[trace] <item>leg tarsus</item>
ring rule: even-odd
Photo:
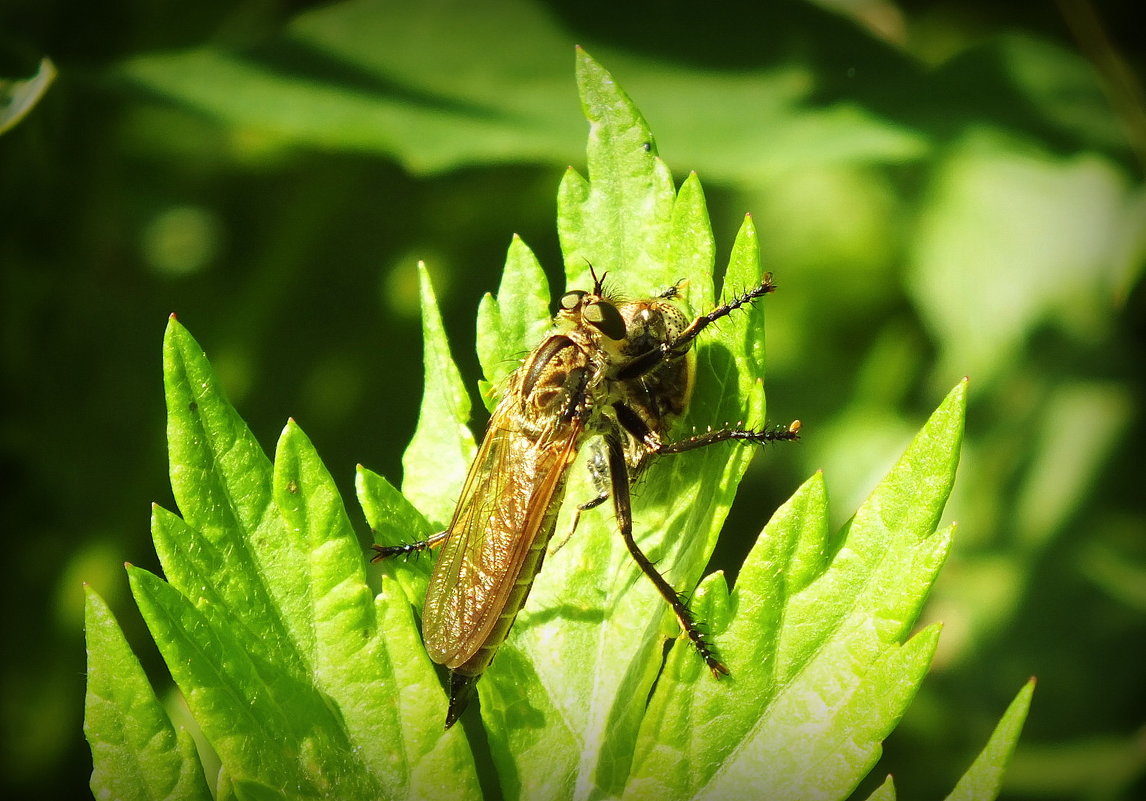
[[[609,497],[608,493],[603,492],[593,499],[583,504],[577,506],[569,532],[560,539],[551,544],[547,552],[548,556],[552,556],[558,552],[565,546],[575,533],[578,527],[580,518],[582,513],[589,510],[597,507],[604,503]]]
[[[439,545],[445,540],[448,534],[448,530],[434,534],[424,540],[419,540],[414,542],[395,545],[381,545],[375,544],[370,547],[376,553],[371,558],[371,562],[377,562],[397,556],[408,557]]]

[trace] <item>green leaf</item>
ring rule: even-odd
[[[599,271],[612,271],[612,283],[622,295],[641,296],[674,283],[668,256],[674,194],[672,176],[657,154],[651,130],[631,100],[602,67],[579,48],[577,60],[577,75],[584,113],[589,122],[588,189],[570,169],[558,195],[558,226],[569,288],[590,286],[589,265],[594,265]]]
[[[683,290],[694,308],[707,309],[715,305],[712,276],[715,265],[715,242],[710,223],[703,189],[696,173],[692,171],[681,186],[672,209],[668,247],[669,274],[676,276],[675,280],[688,281]]]
[[[934,532],[952,484],[962,436],[966,383],[955,388],[901,458],[833,543],[826,540],[827,502],[822,480],[818,473],[771,518],[748,557],[729,600],[730,618],[714,618],[719,646],[732,675],[732,681],[707,682],[686,643],[675,643],[644,720],[626,798],[723,798],[735,795],[775,798],[846,797],[878,759],[881,742],[895,726],[924,677],[938,637],[937,626],[907,637],[948,550],[951,531]]]
[[[417,429],[403,456],[403,493],[434,525],[444,526],[452,516],[454,502],[459,494],[470,462],[477,450],[468,426],[472,404],[451,353],[425,264],[419,264],[423,327],[425,384]]]
[[[358,500],[374,535],[375,543],[383,545],[399,545],[425,540],[436,532],[421,513],[385,478],[359,465],[356,475],[356,488]],[[406,560],[396,569],[388,569],[394,562],[382,561],[382,568],[390,576],[396,579],[411,604],[420,604],[425,594],[426,583],[430,572],[431,560],[418,558],[416,554],[413,559]]]
[[[1022,688],[1008,707],[985,747],[968,770],[961,778],[946,801],[993,801],[998,797],[1002,783],[1003,773],[1016,745],[1028,712],[1036,681],[1032,678]]]
[[[86,587],[85,623],[88,657],[84,729],[91,747],[94,767],[90,786],[96,798],[111,798],[120,801],[147,801],[157,798],[210,801],[212,797],[205,781],[193,740],[187,731],[173,726],[105,602],[90,587]]]
[[[303,433],[292,420],[280,439],[276,453],[273,490],[276,504],[286,525],[287,535],[297,540],[310,576],[302,588],[310,600],[315,651],[311,674],[314,685],[340,710],[352,751],[368,765],[391,765],[390,775],[399,786],[406,783],[403,745],[391,736],[399,725],[394,683],[388,654],[376,636],[378,630],[372,594],[366,585],[362,554],[332,479]]]
[[[951,529],[933,534],[952,487],[962,442],[967,386],[966,380],[955,386],[886,477],[862,505],[829,548],[838,550],[827,571],[793,599],[787,617],[787,636],[779,657],[785,678],[800,670],[819,645],[817,632],[845,622],[852,615],[865,608],[872,612],[882,638],[891,641],[906,635],[949,548]],[[797,564],[797,573],[810,569]]]
[[[284,432],[276,452],[274,491],[276,503],[289,529],[308,553],[316,648],[312,680],[324,697],[334,704],[341,715],[354,756],[369,769],[381,772],[395,796],[440,797],[445,790],[453,798],[478,796],[470,754],[461,731],[446,731],[426,723],[444,716],[447,707],[432,665],[422,650],[406,597],[387,581],[376,603],[366,584],[362,554],[333,481],[305,434],[291,421]],[[453,768],[454,778],[443,784],[441,768]]]
[[[170,583],[190,598],[197,598],[209,588],[216,596],[218,614],[247,626],[249,646],[265,658],[300,674],[313,649],[309,606],[293,589],[305,583],[302,554],[285,532],[271,498],[271,465],[254,436],[224,396],[203,351],[181,324],[172,316],[165,334],[163,353],[171,487],[186,526],[180,526],[163,514],[153,532],[157,551]],[[167,523],[180,529],[172,535]]]
[[[896,795],[894,783],[890,774],[879,787],[868,797],[867,801],[896,801]]]
[[[519,0],[384,2],[380,0],[351,0],[300,13],[280,36],[249,50],[215,46],[137,56],[120,65],[120,74],[135,85],[238,128],[318,148],[390,154],[412,171],[443,171],[464,165],[513,162],[574,163],[582,154],[574,110],[567,104],[569,43],[581,41],[631,78],[652,118],[672,121],[674,153],[712,179],[752,186],[781,171],[809,165],[916,159],[926,152],[926,140],[909,125],[888,116],[883,95],[890,80],[899,85],[919,72],[910,61],[834,15],[800,2],[782,3],[783,25],[776,25],[772,8],[742,9],[743,27],[754,31],[753,49],[762,56],[757,63],[726,69],[690,67],[634,54],[603,41],[585,43],[583,31],[541,3]],[[836,76],[841,52],[863,67],[834,98],[825,88]],[[813,41],[800,40],[798,57],[779,59],[772,54],[791,52],[799,23],[821,34]],[[865,83],[875,96],[866,99],[859,90]]]
[[[274,797],[273,787],[292,787],[299,797],[320,797],[326,788],[337,788],[351,797],[363,797],[368,788],[377,791],[362,770],[349,759],[350,747],[331,709],[314,690],[272,664],[267,664],[245,649],[226,626],[214,622],[175,589],[148,572],[132,567],[129,572],[133,594],[174,678],[186,696],[189,708],[227,769],[231,781],[244,792]],[[329,752],[334,758],[321,762],[314,759],[315,753]]]
[[[423,650],[406,593],[385,576],[377,599],[367,586],[363,555],[332,480],[307,437],[292,421],[283,431],[273,467],[219,389],[206,358],[189,334],[173,320],[165,338],[165,383],[168,401],[172,483],[186,521],[156,506],[152,517],[155,542],[170,583],[135,568],[128,570],[133,593],[155,641],[198,724],[221,761],[218,797],[360,799],[449,796],[472,799],[480,795],[471,755],[462,730],[442,731],[446,701],[434,668]],[[395,516],[381,526],[414,525],[425,531],[429,525],[380,478],[370,484],[371,514]],[[109,740],[107,716],[92,712],[87,723],[93,743]],[[137,778],[118,765],[114,776],[99,781],[138,784]]]
[[[693,400],[693,412],[702,415],[703,425],[748,423],[757,426],[764,425],[765,407],[763,388],[764,302],[759,302],[739,311],[721,323],[707,342],[708,347],[698,348],[698,369],[704,374],[712,374],[713,380],[698,387]],[[758,238],[751,217],[746,216],[737,234],[723,282],[725,301],[756,286],[762,278]]]
[[[505,381],[522,360],[541,340],[550,324],[548,282],[539,262],[524,241],[514,234],[507,254],[505,266],[496,298],[486,293],[479,304],[476,345],[485,378],[481,386],[483,399],[491,413],[503,390]]]

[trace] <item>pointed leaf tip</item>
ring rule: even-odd
[[[1027,716],[1036,682],[1033,676],[1022,687],[1007,708],[985,746],[966,773],[962,776],[946,801],[992,801],[997,798],[1001,788],[1003,773],[1013,753]]]
[[[418,426],[403,456],[404,479],[402,489],[410,500],[433,520],[448,520],[453,508],[452,500],[456,495],[476,448],[469,428],[470,400],[460,373],[452,356],[431,278],[424,262],[419,262],[418,267],[422,318],[424,386]]]

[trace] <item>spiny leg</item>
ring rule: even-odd
[[[698,316],[673,342],[668,344],[665,349],[666,354],[678,352],[682,347],[690,343],[706,327],[717,320],[775,290],[772,273],[768,272],[764,275],[759,285],[736,296],[729,302],[719,305],[706,314]]]
[[[653,456],[680,453],[724,441],[734,440],[761,444],[774,441],[791,441],[799,439],[799,433],[802,427],[801,421],[795,420],[788,427],[779,426],[759,430],[726,428],[713,430],[670,443],[661,444],[648,426],[634,410],[622,401],[617,401],[613,405],[617,420],[621,427],[647,448],[646,459]]]
[[[713,430],[657,447],[654,452],[657,455],[666,455],[680,453],[724,441],[732,440],[759,443],[778,441],[793,441],[798,439],[802,425],[799,420],[795,420],[787,427],[779,426],[760,430],[727,428]]]
[[[408,556],[440,545],[448,537],[448,530],[434,534],[426,539],[408,543],[386,546],[374,544],[370,547],[377,553],[371,558],[371,562],[378,562],[384,559],[396,556]]]
[[[632,529],[632,517],[628,470],[623,450],[620,432],[611,432],[605,436],[608,452],[608,462],[616,516],[622,537],[629,552],[644,574],[649,578],[673,611],[681,627],[715,677],[729,674],[727,667],[716,657],[713,647],[708,643],[682,598],[663,577],[635,542]]]

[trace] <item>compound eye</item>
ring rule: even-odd
[[[560,303],[563,310],[570,311],[574,310],[581,302],[583,298],[587,293],[584,291],[576,290],[578,291],[571,291],[562,296]]]
[[[586,306],[582,315],[584,320],[594,326],[609,339],[618,340],[624,339],[626,332],[625,322],[621,314],[614,305],[606,302],[598,302]]]

